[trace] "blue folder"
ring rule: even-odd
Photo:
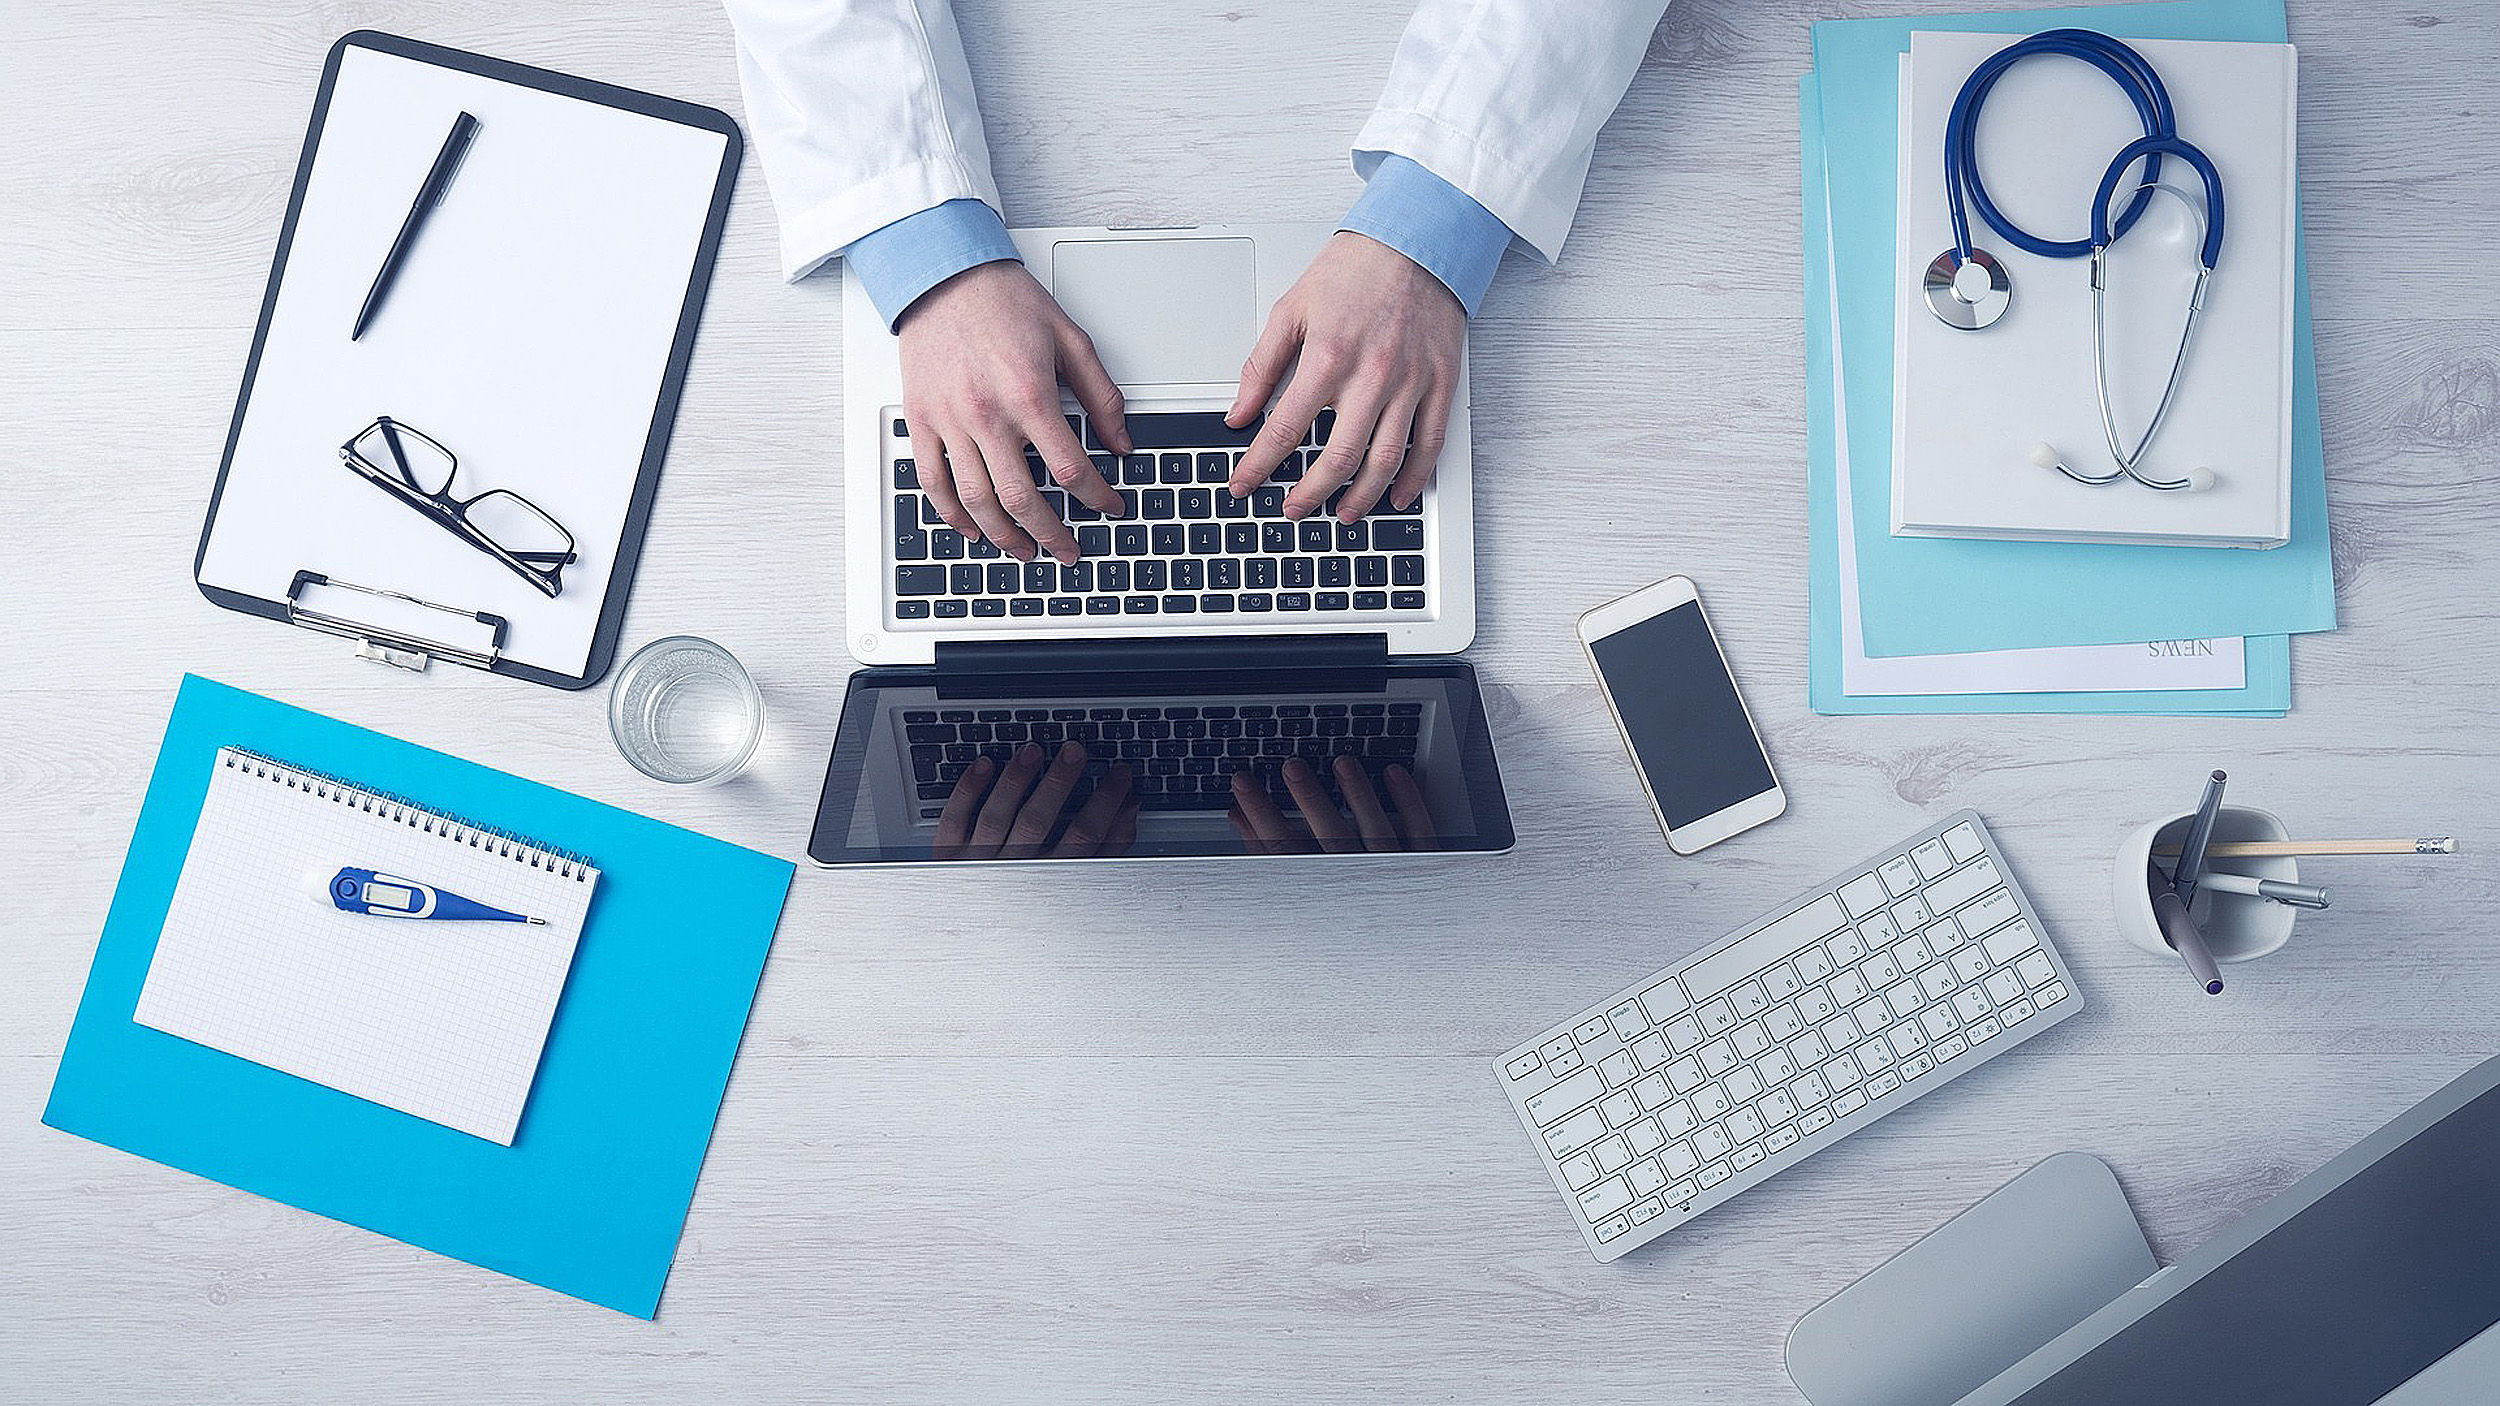
[[[1811,707],[1826,715],[2060,713],[2280,716],[2290,705],[2289,639],[2279,635],[2246,640],[2246,684],[2238,690],[1848,696],[1842,691],[1839,556],[1837,412],[1831,391],[1833,344],[1825,198],[1826,154],[1816,116],[1816,77],[1810,74],[1800,82],[1807,368],[1809,523],[1809,674]]]
[[[2194,637],[2299,633],[2333,628],[2335,616],[2305,259],[2297,269],[2292,540],[2268,551],[1893,537],[1889,532],[1898,142],[1898,59],[1916,29],[2025,33],[2072,24],[2122,37],[2282,42],[2286,34],[2282,0],[2190,0],[2186,3],[1820,22],[1812,26],[1819,134],[1826,145],[1840,303],[1839,347],[1846,367],[1853,513],[1861,586],[1864,647],[1872,655],[1924,654]],[[1957,602],[1950,612],[1932,608],[1939,599]]]
[[[45,1113],[47,1125],[645,1319],[655,1313],[794,865],[193,676],[184,679]],[[215,751],[231,744],[585,855],[603,872],[516,1140],[507,1148],[137,1024],[131,1018],[207,791]]]

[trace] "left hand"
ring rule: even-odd
[[[1399,509],[1412,505],[1429,483],[1446,435],[1460,374],[1466,327],[1465,308],[1443,283],[1404,255],[1364,235],[1340,230],[1275,306],[1248,360],[1227,422],[1239,428],[1256,417],[1291,369],[1292,375],[1258,436],[1242,455],[1230,481],[1230,492],[1245,497],[1266,481],[1286,454],[1297,452],[1322,408],[1335,408],[1335,425],[1319,459],[1286,497],[1285,516],[1298,520],[1319,509],[1339,487],[1351,483],[1336,513],[1342,522],[1355,523],[1386,494]]]

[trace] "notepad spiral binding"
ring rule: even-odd
[[[588,882],[593,864],[587,857],[538,842],[516,833],[443,814],[400,796],[367,788],[330,774],[314,771],[240,748],[225,748],[219,757],[222,765],[364,811],[498,856],[511,858],[580,882]]]

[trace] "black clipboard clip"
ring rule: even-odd
[[[504,616],[437,604],[400,592],[334,580],[319,572],[297,570],[285,598],[285,617],[289,623],[354,641],[358,657],[421,673],[437,657],[475,668],[492,671],[504,648],[510,625]],[[326,588],[412,605],[486,626],[491,637],[483,650],[354,619],[303,605],[301,597],[308,588]]]

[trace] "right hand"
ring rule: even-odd
[[[1031,562],[1039,549],[1068,565],[1080,559],[1076,537],[1031,480],[1025,448],[1032,445],[1059,486],[1108,517],[1125,517],[1124,500],[1091,462],[1060,408],[1059,387],[1063,380],[1093,421],[1098,439],[1116,453],[1130,452],[1121,396],[1087,336],[1021,264],[1001,260],[959,272],[916,299],[899,320],[905,416],[921,485],[945,522],[968,537],[985,537],[1011,558]]]
[[[974,761],[955,785],[939,819],[931,857],[942,862],[955,860],[1114,857],[1126,854],[1135,842],[1141,804],[1129,767],[1116,761],[1096,784],[1082,806],[1071,807],[1073,795],[1089,764],[1089,755],[1082,745],[1067,741],[1053,757],[1036,744],[1026,743],[1002,765],[986,756]]]

